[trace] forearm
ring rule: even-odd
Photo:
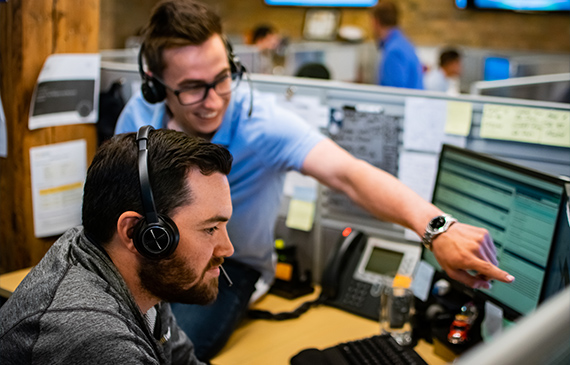
[[[423,199],[417,194],[389,173],[379,169],[364,161],[355,158],[328,139],[319,143],[308,155],[303,166],[302,172],[315,178],[323,184],[335,190],[343,192],[351,198],[354,202],[362,207],[379,219],[395,223],[414,230],[418,235],[422,235],[429,220],[442,213],[439,209]]]
[[[338,188],[344,192],[356,203],[378,218],[395,223],[411,229],[421,236],[428,222],[434,217],[442,213],[440,209],[425,200],[389,173],[375,168],[364,161],[356,160],[349,174],[346,174],[345,181],[340,182]]]
[[[361,160],[355,158],[329,140],[324,140],[311,151],[304,162],[302,172],[314,177],[331,188],[345,193],[355,202],[380,219],[398,224],[411,229],[422,237],[430,220],[444,212],[428,202],[391,175]],[[470,286],[484,286],[489,278],[509,282],[514,279],[496,267],[495,248],[492,239],[485,229],[456,222],[445,234],[437,236],[432,243],[432,248],[437,260],[450,276]],[[472,275],[466,270],[476,270],[480,275]]]

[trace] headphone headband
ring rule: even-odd
[[[171,255],[177,247],[179,240],[179,231],[175,224],[168,216],[159,214],[156,210],[150,182],[148,164],[148,140],[150,131],[154,130],[153,126],[147,125],[139,129],[136,136],[136,141],[138,145],[138,162],[139,178],[144,215],[135,226],[133,236],[133,243],[137,250],[144,256],[151,259],[160,259],[165,258]]]
[[[137,133],[136,138],[139,151],[138,155],[139,175],[139,179],[141,190],[141,194],[144,212],[147,223],[158,223],[158,217],[156,211],[155,205],[148,172],[148,138],[150,131],[155,129],[151,126],[147,125],[140,128]]]

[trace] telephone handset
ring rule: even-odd
[[[321,296],[326,304],[375,320],[379,320],[380,298],[384,286],[391,286],[394,276],[398,274],[411,277],[421,254],[421,246],[377,237],[369,237],[361,231],[349,231],[345,230],[330,258],[323,273],[321,283],[322,289]]]
[[[359,231],[350,231],[347,236],[343,235],[337,245],[337,248],[331,256],[323,273],[321,281],[321,286],[322,288],[321,295],[328,299],[334,299],[337,295],[339,275],[346,264],[347,259],[349,258],[351,253],[365,237],[364,233]]]

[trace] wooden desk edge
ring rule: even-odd
[[[9,298],[16,289],[20,283],[25,277],[29,272],[32,269],[30,268],[23,269],[7,273],[0,275],[0,296],[5,298]]]

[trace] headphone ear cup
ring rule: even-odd
[[[232,45],[226,37],[223,37],[223,41],[225,46],[229,64],[232,75],[238,75],[241,77],[244,71],[244,68],[240,61],[238,56],[235,55]]]
[[[147,224],[146,219],[142,218],[137,224],[134,229],[133,236],[133,242],[135,247],[140,254],[150,259],[162,259],[171,255],[177,247],[179,240],[179,232],[175,223],[167,216],[158,214],[159,223]]]
[[[147,102],[152,104],[160,102],[164,100],[166,96],[166,89],[161,83],[156,81],[153,77],[148,77],[147,75],[144,79],[141,85],[141,89],[143,96]]]

